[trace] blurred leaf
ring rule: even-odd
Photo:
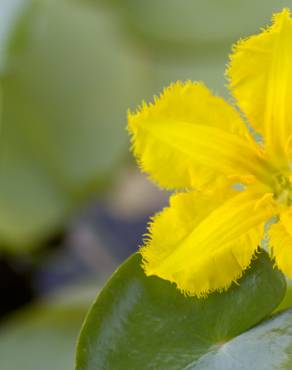
[[[74,348],[76,339],[85,311],[79,308],[69,308],[52,308],[48,310],[44,308],[34,310],[22,317],[14,320],[4,326],[0,331],[0,344],[1,370],[10,370],[14,369],[31,370],[71,370],[73,366],[74,352]]]
[[[217,93],[226,97],[228,96],[225,86],[224,73],[232,45],[239,39],[258,32],[260,28],[270,23],[273,12],[280,11],[283,7],[292,5],[289,0],[263,0],[256,2],[249,0],[244,2],[231,0],[199,2],[188,0],[181,2],[174,0],[151,0],[147,1],[137,0],[86,0],[92,3],[107,5],[118,18],[131,39],[135,41],[139,48],[143,48],[146,57],[153,66],[149,78],[153,80],[154,92],[159,91],[164,86],[176,80],[195,80],[203,81]]]
[[[210,55],[206,52],[206,56],[200,56],[196,58],[188,57],[182,59],[157,57],[153,56],[152,61],[151,78],[152,76],[153,91],[155,94],[173,82],[178,80],[185,81],[191,80],[196,81],[201,81],[205,84],[216,94],[221,96],[228,97],[228,92],[225,86],[226,82],[224,74],[227,61],[227,51],[223,50],[222,54],[215,55]]]
[[[0,64],[0,70],[2,73],[6,61],[7,43],[9,42],[10,34],[13,30],[17,23],[18,19],[24,8],[27,3],[27,0],[1,0],[0,5]]]
[[[90,311],[83,326],[77,350],[77,370],[120,369],[209,369],[236,370],[235,364],[247,364],[241,369],[272,369],[266,365],[268,360],[265,356],[275,339],[281,350],[279,357],[283,360],[283,352],[292,341],[291,335],[292,325],[291,314],[266,322],[243,335],[239,335],[269,315],[282,299],[285,292],[285,280],[282,274],[274,268],[267,254],[262,252],[241,280],[239,285],[234,284],[226,293],[215,293],[204,299],[183,296],[173,284],[156,277],[146,277],[140,266],[141,258],[137,253],[128,259],[112,277],[100,294]],[[276,337],[272,335],[273,327],[283,325],[284,332],[279,332]],[[266,341],[259,341],[262,332],[267,333]],[[290,335],[282,345],[284,333]],[[264,348],[260,352],[259,348],[260,342]],[[253,339],[256,345],[249,345]],[[235,358],[230,354],[234,351]],[[251,338],[249,343],[245,338]],[[275,355],[274,360],[279,359]]]
[[[225,43],[229,44],[234,42],[238,39],[244,37],[253,32],[258,32],[260,28],[270,21],[272,13],[276,11],[280,11],[283,7],[287,7],[291,6],[291,1],[285,0],[261,0],[256,2],[251,0],[242,1],[236,0],[221,0],[219,3],[217,0],[201,1],[185,0],[182,2],[175,0],[150,0],[146,1],[140,0],[90,0],[94,2],[100,2],[113,5],[119,10],[126,25],[129,29],[133,36],[153,46],[156,44],[159,48],[160,52],[166,49],[173,48],[182,50],[192,48],[194,53],[198,54],[198,49],[203,50],[206,46],[216,48],[216,44],[221,43]]]
[[[1,80],[3,97],[2,127],[0,149],[0,242],[17,248],[33,245],[39,242],[61,225],[68,213],[83,201],[99,191],[122,159],[127,147],[127,137],[124,129],[126,111],[144,85],[141,81],[142,74],[140,61],[131,53],[122,35],[118,34],[108,14],[75,1],[57,0],[28,1],[25,10],[11,39],[7,61]]]
[[[74,353],[77,337],[89,303],[97,289],[98,283],[91,281],[63,289],[39,304],[28,307],[13,315],[8,320],[1,322],[0,333],[0,365],[1,370],[72,370],[74,361]]]
[[[255,2],[251,0],[244,1],[225,0],[218,2],[217,0],[201,1],[185,0],[181,2],[174,0],[165,1],[161,0],[87,0],[97,5],[101,3],[110,7],[120,19],[130,38],[136,42],[139,47],[145,49],[145,54],[152,64],[152,73],[153,85],[156,93],[169,83],[178,80],[189,80],[203,81],[219,95],[228,96],[225,86],[224,72],[233,43],[251,34],[259,32],[260,28],[270,23],[272,14],[287,6],[291,6],[291,1],[285,0],[263,0]]]

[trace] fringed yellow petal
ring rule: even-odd
[[[275,259],[276,264],[280,270],[290,278],[292,278],[292,210],[281,213],[281,217],[279,222],[271,226],[269,232],[272,255]]]
[[[148,240],[145,246],[141,248],[144,270],[147,275],[155,275],[175,283],[180,290],[189,295],[203,296],[215,290],[223,290],[228,288],[233,281],[237,280],[248,266],[262,238],[264,222],[273,214],[274,210],[272,196],[264,196],[250,191],[238,192],[230,190],[220,196],[219,194],[192,192],[173,195],[170,200],[170,206],[157,215],[150,226]]]
[[[278,163],[283,163],[288,153],[291,158],[292,150],[291,142],[292,128],[292,106],[291,102],[292,90],[292,20],[290,16],[289,10],[285,9],[282,12],[274,16],[272,26],[261,33],[241,41],[234,47],[234,51],[230,58],[230,64],[227,74],[230,80],[230,88],[241,109],[246,115],[254,129],[264,137],[267,149],[272,159]]]
[[[248,179],[250,174],[258,175],[261,160],[258,156],[259,149],[251,139],[238,113],[221,98],[212,95],[208,89],[200,83],[185,82],[185,84],[179,82],[166,89],[160,97],[155,99],[155,103],[148,106],[145,103],[137,114],[129,114],[128,123],[128,129],[132,136],[132,143],[134,153],[140,163],[142,170],[150,174],[150,177],[160,185],[168,189],[189,188],[200,188],[204,185],[212,183],[222,178],[240,177]]]

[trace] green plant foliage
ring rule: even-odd
[[[90,310],[82,330],[78,345],[76,370],[127,369],[164,369],[169,370],[194,369],[243,370],[252,369],[257,370],[274,369],[266,365],[288,360],[285,350],[292,345],[291,333],[292,329],[292,313],[288,312],[280,316],[263,322],[250,331],[246,331],[268,316],[282,300],[286,287],[285,280],[281,273],[275,269],[266,253],[262,252],[238,284],[234,284],[227,292],[213,294],[204,299],[183,296],[173,284],[156,277],[146,277],[140,266],[141,258],[139,254],[135,254],[118,269],[103,290]],[[270,346],[275,343],[279,351],[271,361]],[[275,334],[277,326],[280,330]]]
[[[288,279],[287,282],[287,287],[286,291],[285,296],[280,305],[277,307],[276,312],[284,310],[288,308],[292,308],[292,280],[290,279]]]
[[[91,281],[85,281],[77,285],[76,284],[69,287],[63,288],[53,295],[39,303],[29,306],[10,316],[1,322],[0,333],[0,366],[1,370],[72,370],[74,366],[74,352],[79,331],[87,309],[90,302],[96,293],[95,293],[99,284],[95,279]]]
[[[188,0],[181,1],[173,0],[86,0],[94,4],[102,4],[112,9],[130,38],[139,48],[144,49],[144,54],[149,61],[152,68],[150,75],[154,82],[154,92],[158,91],[171,82],[178,80],[189,80],[204,81],[215,93],[228,97],[228,93],[224,87],[226,82],[223,77],[228,61],[228,55],[231,51],[232,45],[242,38],[259,31],[261,26],[269,23],[271,14],[281,10],[284,6],[291,7],[291,0],[261,0],[257,1],[221,0],[198,1]]]
[[[241,38],[258,31],[260,26],[265,24],[270,21],[271,14],[291,5],[290,0],[260,0],[256,2],[251,0],[240,1],[236,0],[225,0],[218,2],[217,0],[201,1],[185,0],[182,2],[175,0],[150,0],[146,1],[142,0],[89,0],[96,3],[101,2],[106,4],[110,3],[115,9],[119,11],[123,19],[125,25],[129,30],[133,36],[152,46],[157,45],[161,51],[166,49],[173,48],[177,51],[192,52],[197,54],[206,48],[213,48],[220,44],[230,44]]]
[[[142,74],[140,61],[130,51],[127,43],[115,28],[108,14],[81,2],[61,0],[27,0],[22,2],[21,11],[14,19],[14,27],[5,38],[7,46],[5,60],[0,80],[3,100],[0,151],[0,244],[20,248],[33,245],[39,242],[62,224],[65,218],[81,202],[100,191],[127,151],[127,136],[125,131],[126,111],[133,102],[133,97],[137,98],[139,87],[144,85],[141,81]]]
[[[14,318],[1,327],[0,334],[0,344],[1,370],[10,370],[14,369],[31,370],[71,370],[73,366],[75,341],[83,318],[85,313],[85,308],[73,307],[64,307],[36,308],[27,312],[19,317]]]
[[[183,81],[193,80],[194,81],[201,81],[217,95],[227,97],[228,93],[225,86],[226,80],[224,76],[227,60],[228,51],[224,53],[218,53],[215,55],[207,55],[200,55],[195,58],[188,56],[181,59],[174,55],[170,57],[164,57],[153,55],[151,67],[150,65],[152,79],[153,91],[158,92],[162,91],[163,88],[178,80]]]

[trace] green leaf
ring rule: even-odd
[[[291,279],[287,279],[287,287],[286,292],[284,298],[279,306],[277,307],[275,312],[276,312],[288,309],[288,308],[292,308],[292,281]]]
[[[89,312],[81,333],[77,353],[77,370],[121,369],[166,369],[216,369],[220,370],[251,369],[257,370],[270,369],[270,367],[252,366],[259,361],[265,361],[257,347],[249,346],[239,335],[269,315],[282,299],[286,288],[285,280],[282,274],[274,268],[267,254],[262,252],[242,278],[238,285],[234,284],[227,292],[211,294],[206,300],[183,296],[173,284],[156,277],[146,277],[140,266],[141,258],[139,254],[131,256],[112,277],[99,296]],[[262,330],[270,331],[271,324],[267,322],[253,331],[247,332],[243,338],[250,335],[256,342]],[[248,367],[235,367],[233,358],[230,358],[228,349],[231,344],[238,355],[237,364],[250,362]],[[284,340],[279,332],[280,341]]]
[[[74,349],[77,335],[86,311],[83,307],[36,307],[28,310],[24,313],[12,318],[1,326],[0,333],[0,344],[1,370],[11,370],[15,369],[28,370],[72,370],[74,361]]]
[[[134,37],[152,47],[157,45],[157,53],[165,50],[174,49],[178,52],[181,51],[192,52],[196,55],[201,52],[207,53],[211,50],[218,49],[218,44],[230,44],[236,41],[240,38],[245,37],[252,33],[257,32],[270,21],[273,12],[281,10],[282,8],[291,6],[290,0],[266,0],[257,4],[252,0],[246,0],[243,2],[231,0],[222,0],[219,4],[217,0],[201,1],[185,0],[182,2],[175,0],[154,0],[143,1],[131,0],[90,0],[93,2],[103,2],[106,4],[111,3],[120,13],[126,25]]]
[[[0,332],[0,370],[72,370],[74,363],[74,355],[76,340],[86,313],[89,303],[93,298],[96,293],[98,285],[96,278],[91,281],[85,281],[79,284],[75,284],[61,289],[41,302],[28,306],[14,314],[10,315],[7,319],[1,321]]]
[[[0,150],[0,244],[21,248],[39,243],[62,225],[70,213],[91,197],[100,192],[124,157],[128,146],[125,126],[127,109],[133,104],[133,97],[137,97],[140,86],[144,86],[141,80],[143,74],[140,63],[117,30],[108,13],[103,12],[77,1],[57,0],[26,0],[26,6],[22,6],[16,28],[10,32],[10,40],[0,81],[3,99]]]
[[[292,309],[263,322],[259,325],[224,344],[212,349],[197,362],[190,364],[186,369],[207,370],[234,370],[238,369],[243,370],[290,370],[292,367]]]
[[[195,57],[196,58],[189,56],[185,58],[179,59],[175,56],[162,58],[154,54],[152,58],[153,64],[149,67],[150,75],[152,79],[153,91],[157,92],[162,91],[162,89],[177,80],[186,81],[190,80],[195,81],[202,81],[213,91],[218,95],[228,97],[228,92],[225,86],[226,82],[224,75],[226,66],[227,57],[229,50],[222,47],[222,53],[217,52],[215,57],[211,57],[208,53]]]

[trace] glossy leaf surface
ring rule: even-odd
[[[230,346],[238,358],[238,364],[248,358],[251,366],[261,355],[255,348],[242,341],[239,335],[269,315],[282,299],[285,291],[285,281],[280,272],[274,269],[268,256],[262,252],[241,280],[239,285],[234,284],[227,292],[213,294],[204,300],[184,296],[170,283],[156,277],[146,277],[140,266],[140,256],[136,254],[129,258],[112,277],[99,296],[90,311],[82,329],[77,354],[77,370],[122,369],[142,370],[147,369],[233,369],[265,369],[265,367],[235,367],[233,360],[224,349]],[[269,322],[243,335],[250,335],[256,343],[262,330],[271,333]],[[287,333],[290,340],[289,327]],[[279,319],[287,330],[285,324]]]

